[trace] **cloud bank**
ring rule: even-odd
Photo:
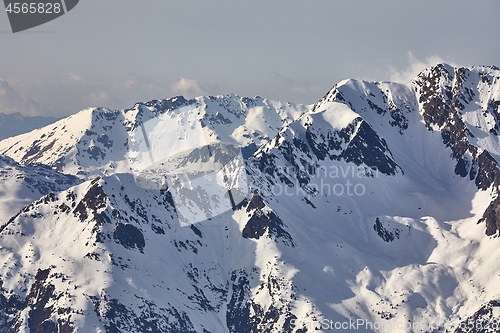
[[[418,59],[414,56],[412,52],[408,52],[408,60],[409,66],[402,70],[398,70],[391,66],[389,72],[390,81],[402,83],[406,83],[415,78],[416,78],[419,73],[426,68],[436,65],[440,63],[447,63],[452,66],[457,66],[457,64],[445,60],[437,55],[433,55],[428,57],[423,60]]]
[[[191,98],[206,94],[205,91],[200,86],[197,80],[181,77],[178,81],[172,84],[171,90],[173,94],[183,95],[184,97]]]

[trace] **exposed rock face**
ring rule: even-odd
[[[113,233],[113,237],[122,245],[126,248],[132,248],[130,249],[136,248],[143,252],[145,244],[144,236],[138,228],[130,224],[126,224],[118,223]]]
[[[478,189],[486,190],[493,186],[498,191],[500,183],[500,172],[498,162],[488,151],[478,147],[471,143],[475,136],[464,122],[464,115],[478,104],[484,106],[481,112],[483,117],[487,118],[492,121],[487,123],[487,129],[486,134],[494,137],[498,137],[499,121],[499,103],[490,94],[485,101],[482,97],[484,86],[490,86],[497,78],[485,69],[473,70],[465,68],[453,68],[447,65],[441,64],[420,74],[414,81],[422,108],[424,121],[429,130],[439,130],[444,144],[451,149],[452,156],[457,162],[454,173],[462,177],[468,177],[475,182]],[[499,229],[500,221],[493,212],[499,206],[495,199],[485,212],[480,222],[486,221],[486,235],[494,235]]]
[[[269,237],[275,240],[281,239],[286,245],[295,246],[290,235],[285,229],[286,228],[281,219],[265,205],[263,198],[258,193],[254,193],[245,211],[251,214],[251,216],[244,228],[241,235],[245,238],[258,239],[267,233]]]
[[[496,300],[492,300],[483,306],[471,316],[458,323],[454,325],[457,328],[453,331],[456,333],[494,333],[500,331],[500,316],[498,316],[498,310],[500,310],[500,302]]]

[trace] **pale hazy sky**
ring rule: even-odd
[[[73,10],[58,19],[25,32],[12,34],[5,11],[0,13],[0,112],[9,113],[18,111],[26,114],[69,115],[89,106],[103,106],[119,109],[131,107],[135,102],[181,95],[188,97],[234,93],[244,96],[260,95],[265,98],[310,104],[317,101],[338,81],[347,78],[406,81],[426,66],[441,62],[459,65],[500,65],[500,0],[470,1],[342,0],[82,0]]]

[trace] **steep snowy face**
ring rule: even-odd
[[[259,97],[247,98],[235,95],[200,97],[189,101],[180,96],[163,100],[155,100],[145,103],[137,103],[133,108],[121,111],[116,111],[103,108],[91,108],[35,131],[3,140],[0,144],[0,153],[26,165],[40,163],[54,167],[58,170],[83,177],[94,174],[110,174],[114,172],[126,172],[130,171],[127,155],[129,150],[128,141],[131,132],[140,124],[166,113],[173,113],[182,108],[191,108],[196,115],[198,121],[205,130],[207,137],[213,140],[234,143],[244,147],[245,156],[251,155],[259,145],[273,137],[281,127],[295,119],[307,110],[307,106],[271,101]],[[159,129],[168,132],[171,128]]]
[[[286,265],[257,268],[254,261],[278,263],[278,252],[272,250],[275,237],[287,237],[281,220],[262,204],[256,205],[246,200],[219,212],[206,212],[212,221],[182,228],[182,212],[174,194],[167,186],[157,189],[140,187],[123,160],[130,151],[131,133],[153,120],[165,115],[173,119],[187,107],[205,132],[203,145],[223,141],[241,147],[247,158],[263,142],[274,136],[279,129],[306,111],[306,107],[265,100],[258,97],[251,99],[231,95],[187,100],[180,97],[167,100],[139,103],[127,110],[87,109],[48,128],[6,141],[6,155],[10,154],[32,169],[63,176],[55,170],[66,170],[82,178],[91,178],[92,173],[110,173],[125,169],[125,174],[94,179],[67,189],[82,181],[72,176],[73,183],[50,187],[50,191],[38,192],[21,207],[9,211],[0,231],[2,275],[0,330],[36,330],[39,326],[48,331],[116,331],[191,332],[237,330],[242,332],[258,325],[285,326],[287,321],[302,316],[291,312],[293,300],[279,301],[292,293],[293,285],[286,277],[294,273]],[[155,128],[160,132],[186,134],[194,124],[180,121],[172,128]],[[273,294],[262,293],[262,299],[252,300],[253,281],[265,277],[267,282],[261,287]],[[201,158],[192,152],[174,168],[185,171]],[[264,242],[257,254],[254,240],[259,238]],[[252,221],[242,237],[242,230],[248,220]],[[250,327],[246,324],[251,316],[255,322]],[[219,150],[213,149],[212,156],[219,156]],[[272,236],[263,235],[269,227]],[[257,318],[264,313],[270,313],[266,318]],[[35,163],[44,163],[51,166],[41,166]]]
[[[279,154],[298,174],[300,184],[309,181],[311,169],[325,163],[329,164],[341,161],[352,163],[356,166],[362,166],[367,170],[376,170],[388,175],[394,175],[402,170],[393,159],[384,139],[380,137],[362,117],[344,104],[336,102],[327,102],[301,117],[299,121],[293,123],[278,134],[269,144],[262,146],[255,155],[259,162],[260,171],[273,171],[276,166],[273,161]],[[286,177],[279,172],[280,176]]]
[[[500,72],[497,68],[478,67],[467,69],[439,65],[421,73],[418,78],[407,84],[346,80],[337,85],[305,115],[284,129],[269,143],[262,146],[250,161],[250,172],[253,182],[276,215],[281,218],[298,248],[307,249],[309,264],[299,261],[292,264],[300,271],[293,280],[299,290],[311,283],[301,272],[316,271],[318,284],[330,285],[319,272],[330,272],[332,281],[348,281],[347,285],[331,288],[343,291],[341,296],[335,293],[325,297],[321,292],[307,293],[325,318],[362,318],[366,321],[387,320],[394,325],[408,320],[425,325],[457,324],[464,317],[476,318],[478,308],[494,309],[499,295],[491,281],[498,283],[499,266],[483,256],[490,251],[497,252],[498,220],[498,139],[495,128],[499,85]]]
[[[82,181],[73,176],[62,174],[51,169],[50,167],[42,165],[30,166],[23,166],[8,157],[0,155],[0,228],[14,215],[21,209],[42,196],[47,194],[52,191],[58,191],[66,189],[81,182]]]
[[[489,189],[497,193],[500,185],[500,171],[497,166],[500,159],[500,142],[499,138],[500,122],[500,71],[494,67],[489,68],[479,67],[470,69],[464,68],[453,69],[449,66],[441,65],[423,72],[414,80],[424,121],[428,129],[440,132],[443,142],[451,151],[451,155],[456,162],[455,173],[462,177],[467,177],[475,182],[478,189],[485,190]],[[481,220],[486,222],[486,235],[492,235],[500,231],[500,217],[495,213],[500,205],[498,197],[489,205]]]
[[[321,101],[314,106],[313,111],[332,101],[343,103],[359,114],[376,129],[377,133],[388,140],[395,155],[402,149],[405,156],[398,157],[403,170],[407,169],[404,164],[403,160],[413,159],[412,164],[423,166],[427,169],[443,170],[450,156],[453,161],[455,174],[474,181],[478,189],[498,192],[500,177],[498,166],[500,155],[499,123],[500,117],[500,70],[495,67],[454,68],[444,63],[425,70],[415,79],[408,84],[375,83],[353,80],[344,81],[335,86]],[[493,200],[481,220],[486,222],[486,235],[494,235],[500,228],[500,220],[494,212],[500,202]],[[434,147],[442,143],[447,148],[445,154],[436,154]],[[417,122],[422,122],[430,133],[424,133]],[[434,140],[439,133],[441,143]],[[395,131],[399,132],[400,138],[394,135]],[[443,178],[438,174],[434,175],[438,178]]]
[[[108,288],[113,285],[112,273],[114,266],[127,267],[128,257],[122,258],[120,251],[116,252],[117,258],[108,249],[108,244],[114,237],[122,247],[143,254],[145,243],[143,233],[133,224],[118,224],[110,226],[120,213],[125,214],[123,221],[128,220],[131,212],[120,210],[119,204],[113,203],[104,190],[105,182],[98,178],[62,192],[52,192],[23,209],[6,224],[1,232],[2,244],[2,290],[7,292],[2,294],[2,331],[10,330],[16,332],[25,328],[33,332],[41,327],[47,331],[72,331],[76,329],[84,331],[95,331],[97,327],[101,327],[96,312],[101,311],[105,314],[110,311],[109,304],[101,303],[101,298],[106,298],[112,305],[115,300],[107,297]],[[168,225],[165,216],[153,211],[166,222],[147,225],[160,233]],[[142,205],[135,206],[134,197],[129,205],[141,210],[141,219],[150,217]],[[122,193],[120,200],[129,200],[127,193]],[[121,184],[114,182],[109,190]],[[149,197],[142,196],[143,202],[148,202]],[[125,275],[119,283],[127,283]],[[139,256],[136,261],[141,262]]]
[[[100,168],[114,168],[114,164],[123,160],[125,150],[123,146],[126,142],[127,134],[123,126],[123,114],[119,111],[114,111],[103,108],[95,108],[85,110],[40,129],[1,141],[1,154],[11,157],[18,162],[25,165],[38,164],[44,164],[50,166],[59,171],[70,173],[76,175],[82,175]]]
[[[296,296],[291,278],[295,273],[294,269],[279,259],[280,255],[275,243],[293,247],[293,241],[279,217],[256,195],[236,209],[204,223],[182,228],[177,218],[172,197],[167,190],[149,190],[138,187],[132,176],[122,174],[92,180],[60,192],[51,192],[20,211],[0,230],[0,266],[2,289],[0,296],[0,330],[17,332],[25,329],[34,333],[40,326],[49,332],[95,331],[118,332],[245,332],[258,331],[266,325],[277,330],[285,330],[290,320],[304,317],[303,311],[311,310],[310,300]]]

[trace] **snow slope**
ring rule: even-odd
[[[14,215],[20,210],[42,196],[47,194],[52,191],[58,191],[66,189],[81,182],[82,181],[73,176],[59,173],[44,165],[28,166],[24,166],[20,165],[11,159],[0,155],[0,226],[7,223],[8,219]]]

